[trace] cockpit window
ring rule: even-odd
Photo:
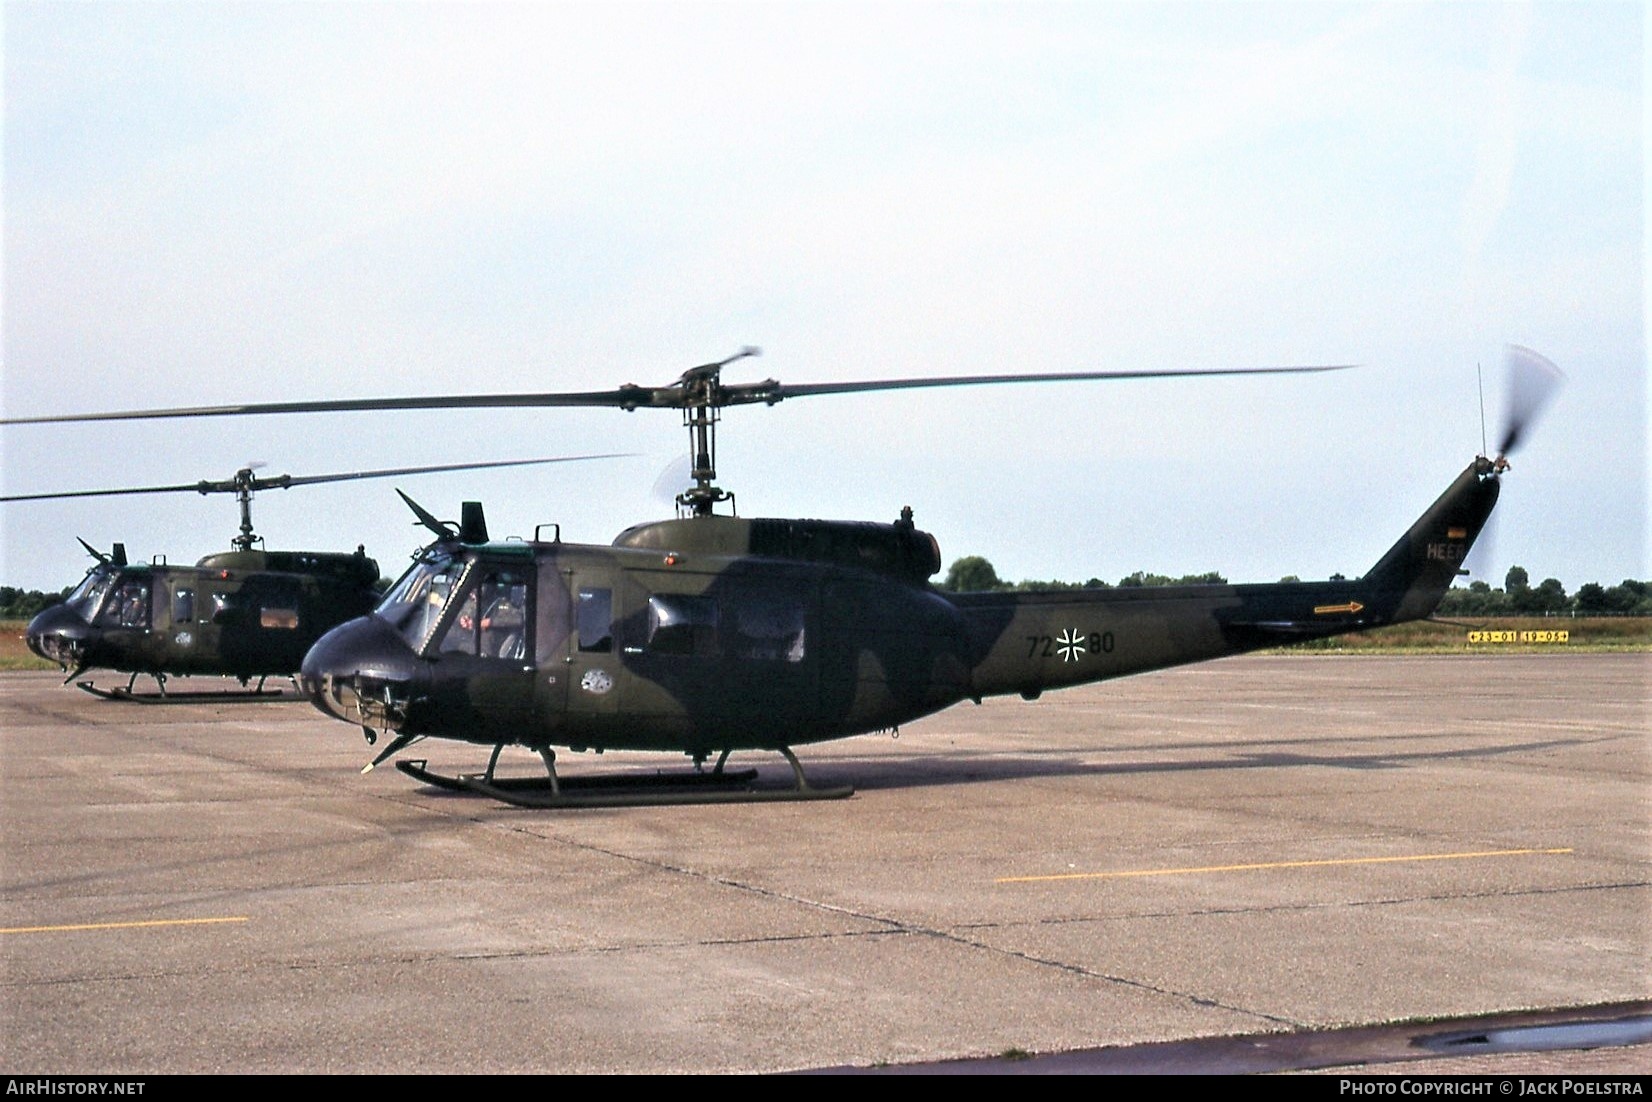
[[[440,652],[451,654],[463,654],[516,661],[523,660],[527,655],[526,616],[528,589],[525,572],[495,567],[487,567],[480,571],[480,578],[464,596],[458,610],[442,637]]]
[[[91,570],[65,600],[66,604],[84,619],[90,623],[116,578],[116,571],[99,566]]]
[[[375,610],[375,614],[390,624],[415,651],[420,650],[439,619],[441,613],[461,575],[464,564],[455,562],[447,555],[435,554],[420,559],[387,593]]]
[[[477,592],[473,589],[462,601],[458,613],[443,636],[439,649],[442,654],[477,654]]]
[[[148,628],[150,624],[150,598],[151,590],[149,577],[139,575],[122,578],[97,618],[99,625],[129,628]]]

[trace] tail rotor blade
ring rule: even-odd
[[[1564,380],[1564,373],[1548,359],[1528,348],[1510,345],[1506,351],[1507,374],[1507,389],[1505,403],[1505,428],[1498,451],[1499,455],[1507,455],[1517,449],[1543,409],[1549,402]]]
[[[681,492],[692,484],[692,456],[686,452],[677,456],[661,469],[653,484],[650,496],[653,502],[668,506],[674,503]]]

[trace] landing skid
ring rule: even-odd
[[[151,704],[215,702],[241,703],[246,702],[265,702],[294,698],[281,689],[264,689],[261,682],[258,688],[234,690],[211,690],[180,692],[169,691],[162,685],[156,693],[135,693],[132,682],[123,688],[108,689],[99,687],[89,680],[74,682],[77,688],[102,699],[132,703]]]
[[[447,776],[429,771],[426,760],[398,760],[396,768],[416,780],[450,791],[480,794],[520,808],[542,809],[717,804],[842,799],[854,794],[852,786],[817,788],[809,785],[796,758],[789,749],[780,749],[793,769],[796,784],[790,788],[754,788],[758,770],[723,771],[726,752],[712,771],[685,771],[662,773],[615,773],[562,778],[557,775],[552,751],[540,751],[549,775],[544,778],[495,778],[492,773],[499,754],[497,747],[486,772]]]

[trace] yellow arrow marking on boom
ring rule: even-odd
[[[1350,601],[1344,604],[1316,606],[1313,611],[1315,615],[1321,615],[1341,613],[1353,614],[1362,611],[1365,606],[1357,601]]]

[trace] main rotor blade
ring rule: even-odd
[[[523,466],[625,457],[626,452],[577,456],[423,466],[305,476],[279,476],[262,479],[251,476],[245,488],[252,492],[286,488],[294,486],[432,473]],[[242,488],[234,479],[174,485],[0,496],[0,502],[161,493],[188,492],[201,494],[235,492]]]
[[[282,402],[120,411],[25,418],[0,418],[0,425],[85,422],[299,413],[478,408],[529,408],[557,406],[634,408],[639,405],[660,404],[649,400],[652,395],[671,392],[671,388],[628,387],[610,391],[536,394],[458,395],[396,398]]]
[[[635,453],[604,453],[590,455],[423,466],[324,475],[292,477],[282,476],[280,481],[281,487],[418,474],[501,468],[627,457]],[[276,480],[258,480],[257,488],[265,488]]]
[[[1319,373],[1349,369],[1356,365],[1336,365],[1292,366],[1218,369],[1110,371],[930,377],[814,384],[755,384],[769,389],[765,392],[755,393],[744,401],[777,401],[792,397],[872,391],[1021,383],[1143,379],[1160,378]],[[743,387],[730,387],[731,391],[743,391]]]
[[[61,499],[82,497],[128,495],[179,492],[208,492],[199,490],[201,482],[181,485],[142,487],[45,493],[0,496],[0,502]]]
[[[758,403],[773,404],[786,398],[872,391],[1018,383],[1095,381],[1159,378],[1318,373],[1345,369],[1355,365],[1332,365],[1186,370],[1102,371],[929,377],[808,384],[782,384],[774,380],[724,386],[712,381],[722,364],[711,364],[692,370],[676,383],[656,388],[629,384],[612,390],[526,394],[452,395],[395,398],[259,403],[0,419],[2,425],[329,412],[501,408],[602,407],[619,409],[721,407]]]

